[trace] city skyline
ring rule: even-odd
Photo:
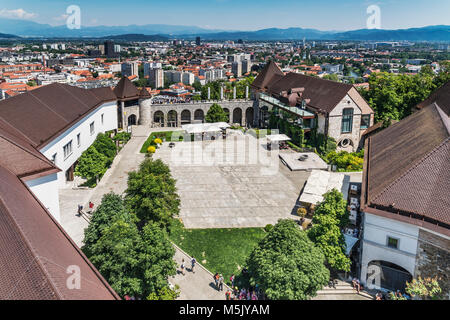
[[[372,5],[380,6],[381,16],[381,29],[402,29],[432,25],[450,25],[450,19],[441,13],[450,11],[450,2],[443,0],[426,1],[414,0],[409,1],[403,0],[370,1],[364,0],[349,0],[344,3],[337,3],[329,0],[305,1],[283,0],[279,1],[265,0],[240,2],[236,0],[217,0],[213,1],[199,0],[192,1],[188,6],[184,1],[176,0],[166,3],[158,3],[154,1],[134,1],[132,7],[127,3],[101,0],[93,2],[83,1],[64,1],[43,0],[38,3],[21,0],[16,1],[6,0],[0,11],[0,17],[25,20],[48,24],[53,26],[64,25],[67,19],[66,8],[71,5],[78,5],[81,10],[81,26],[118,26],[156,24],[195,26],[207,29],[232,31],[231,30],[251,31],[269,28],[285,28],[294,27],[309,28],[327,31],[343,31],[367,28],[367,19],[371,16],[367,12],[367,8]],[[217,14],[225,18],[217,20]]]

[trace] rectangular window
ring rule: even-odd
[[[370,115],[362,115],[361,118],[361,124],[360,128],[362,129],[366,129],[369,128],[370,124]]]
[[[93,121],[90,125],[90,133],[92,136],[95,132],[95,128],[94,123]]]
[[[80,147],[81,145],[81,138],[80,134],[81,136],[80,132],[78,135],[77,133],[77,146]]]
[[[103,126],[104,122],[104,114],[101,114],[101,123]]]
[[[387,246],[394,249],[398,249],[399,239],[393,238],[388,236],[387,239]]]
[[[56,152],[52,157],[51,160],[53,164],[56,164],[57,154]]]
[[[66,144],[63,148],[64,158],[65,159],[71,155],[72,153],[72,139],[70,142]]]
[[[343,110],[342,122],[341,129],[341,133],[348,133],[352,132],[353,118],[353,109],[351,108],[347,108]]]

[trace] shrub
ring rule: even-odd
[[[75,175],[84,178],[88,180],[95,179],[97,180],[99,178],[106,172],[108,159],[106,156],[96,150],[95,146],[90,146],[81,156],[75,169]]]
[[[297,212],[298,216],[303,217],[305,217],[307,214],[307,212],[306,208],[302,207],[298,208]]]
[[[269,232],[275,227],[271,224],[267,224],[264,228],[264,230],[267,232]]]
[[[113,140],[106,134],[99,133],[97,137],[92,146],[99,152],[104,155],[108,159],[107,164],[108,167],[112,162],[117,153],[117,147]]]
[[[156,152],[156,147],[154,146],[150,146],[147,148],[147,152],[151,154],[152,154]]]
[[[358,153],[349,153],[345,151],[338,152],[332,151],[326,155],[325,160],[330,164],[336,165],[340,171],[361,171],[363,168],[363,164],[364,160],[363,155],[363,151]]]

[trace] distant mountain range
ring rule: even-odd
[[[60,38],[64,37],[69,38],[91,38],[104,37],[110,35],[135,34],[142,34],[149,35],[162,34],[170,36],[199,34],[216,33],[224,30],[203,29],[195,26],[183,26],[156,24],[140,25],[118,26],[100,26],[82,27],[79,29],[68,29],[66,25],[57,26],[53,26],[46,24],[42,24],[31,21],[15,19],[0,18],[0,32],[14,34],[25,37],[36,37],[49,38],[56,37]]]
[[[101,37],[101,39],[117,40],[124,41],[138,42],[151,41],[156,41],[160,42],[164,41],[168,41],[170,39],[166,36],[160,35],[154,35],[134,34],[125,34],[121,35],[117,35],[111,36]]]
[[[0,39],[8,39],[19,38],[19,37],[15,35],[9,34],[0,33]]]
[[[120,26],[103,26],[83,27],[79,29],[68,29],[65,25],[55,26],[24,20],[0,18],[0,32],[9,35],[14,34],[22,37],[41,38],[108,38],[132,41],[158,41],[158,37],[161,37],[159,41],[176,38],[181,39],[192,39],[198,36],[206,40],[236,40],[240,39],[249,41],[266,40],[300,40],[304,38],[311,40],[349,40],[372,41],[399,41],[403,40],[418,41],[441,41],[450,42],[450,26],[430,26],[426,27],[394,30],[372,29],[363,29],[343,32],[337,31],[322,31],[314,29],[294,28],[281,29],[277,28],[271,28],[254,31],[230,31],[206,29],[194,26],[187,26],[155,24]],[[141,39],[149,36],[148,40]],[[151,40],[152,36],[156,40]]]

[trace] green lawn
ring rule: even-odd
[[[148,148],[151,144],[154,139],[159,138],[166,141],[171,141],[172,137],[172,135],[174,131],[165,131],[161,132],[152,132],[146,141],[143,145],[140,151],[142,153],[146,153]],[[182,137],[180,137],[180,141],[182,141]]]
[[[180,225],[171,229],[170,237],[172,241],[187,253],[194,256],[200,263],[213,273],[217,272],[222,273],[227,284],[230,277],[233,273],[237,276],[244,265],[247,258],[255,246],[265,235],[265,231],[261,228],[223,229],[184,229]]]

